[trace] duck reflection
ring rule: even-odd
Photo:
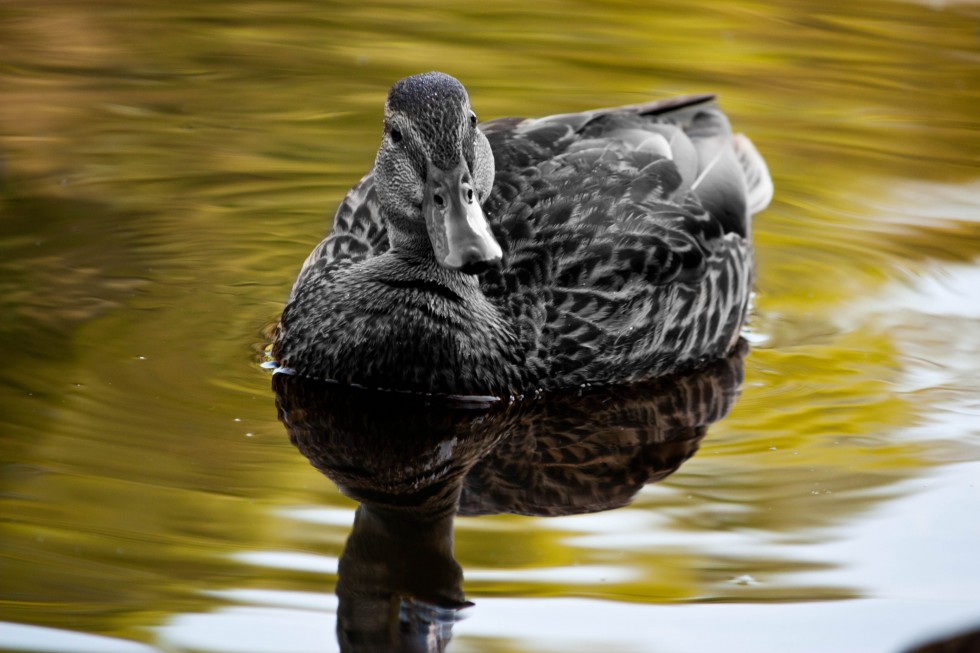
[[[602,511],[626,505],[645,484],[664,479],[695,453],[709,425],[727,415],[738,394],[747,345],[742,343],[731,356],[698,372],[631,386],[591,388],[511,402],[482,398],[439,398],[357,389],[280,374],[273,377],[279,415],[294,445],[348,496],[361,503],[340,561],[336,591],[339,599],[337,634],[343,651],[444,651],[460,610],[470,605],[462,591],[462,570],[453,557],[453,516],[505,513],[554,516]]]

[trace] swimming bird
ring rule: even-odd
[[[590,385],[628,383],[690,370],[726,355],[737,343],[748,308],[753,280],[751,216],[768,206],[774,190],[765,162],[747,137],[735,134],[711,95],[688,96],[628,106],[529,119],[505,118],[479,123],[463,84],[447,74],[432,72],[404,78],[390,88],[384,110],[383,138],[373,167],[349,192],[336,212],[331,231],[304,262],[276,330],[271,354],[282,371],[350,385],[427,394],[511,397]]]

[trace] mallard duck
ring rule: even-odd
[[[351,385],[426,394],[510,397],[587,385],[628,383],[688,370],[725,356],[736,344],[747,312],[753,277],[750,218],[769,204],[773,187],[764,161],[747,137],[733,132],[711,95],[688,96],[643,104],[532,119],[505,118],[479,123],[462,84],[449,75],[433,72],[404,78],[391,87],[385,103],[383,137],[373,169],[349,192],[336,212],[331,233],[313,250],[300,271],[274,336],[272,355],[282,371]]]

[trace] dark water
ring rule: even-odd
[[[0,651],[337,651],[338,571],[347,538],[379,526],[345,496],[294,447],[277,415],[271,379],[257,364],[298,266],[328,227],[327,215],[374,159],[384,95],[392,80],[438,68],[463,80],[481,117],[554,113],[710,90],[770,162],[777,199],[755,222],[758,287],[740,396],[729,414],[670,458],[682,466],[668,476],[621,475],[616,510],[546,518],[499,489],[501,450],[483,451],[501,434],[465,437],[467,456],[442,468],[441,486],[489,510],[486,495],[528,514],[466,515],[418,542],[455,542],[451,557],[428,558],[437,577],[474,604],[461,622],[427,616],[452,631],[451,651],[896,651],[980,626],[980,139],[980,5],[970,2],[762,3],[519,3],[77,2],[0,2],[0,335],[5,346],[0,389]],[[637,460],[636,441],[610,459]],[[587,487],[566,476],[556,489]],[[528,416],[504,415],[509,428]]]

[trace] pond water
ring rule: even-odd
[[[980,3],[955,1],[828,3],[810,0],[685,3],[497,2],[192,2],[11,0],[0,4],[0,336],[6,347],[0,385],[0,651],[252,653],[334,651],[345,591],[337,576],[345,546],[387,527],[410,538],[422,526],[390,527],[353,501],[312,466],[280,423],[271,378],[258,363],[302,259],[322,236],[342,195],[374,161],[386,88],[403,75],[440,68],[464,82],[481,118],[566,112],[691,92],[716,91],[737,128],[749,134],[769,163],[777,190],[774,205],[755,219],[758,287],[738,400],[672,459],[677,471],[645,476],[598,512],[569,515],[472,514],[425,527],[439,555],[417,552],[454,598],[473,602],[456,621],[437,610],[426,618],[451,651],[896,652],[980,629],[980,97]],[[463,488],[472,512],[498,513],[476,484]],[[474,456],[446,476],[455,484],[475,461]]]

